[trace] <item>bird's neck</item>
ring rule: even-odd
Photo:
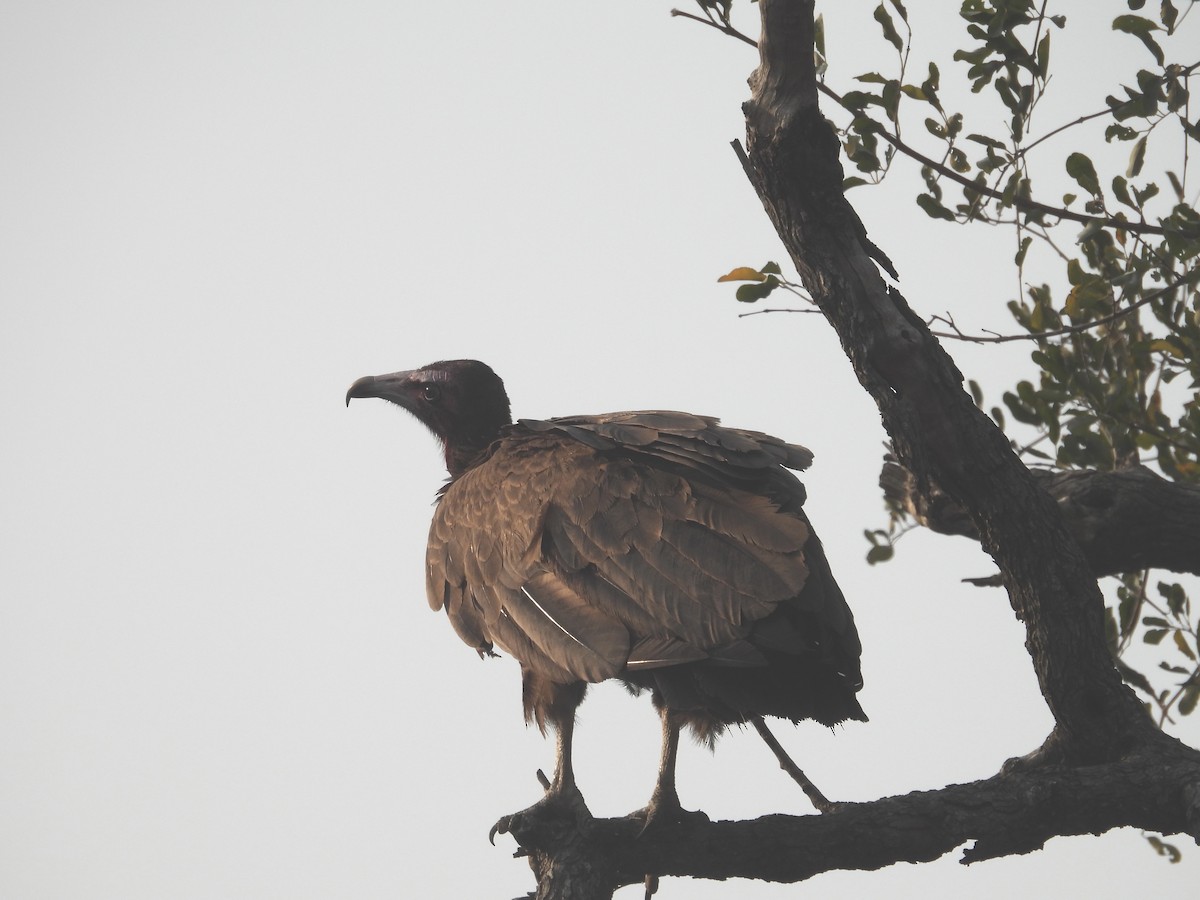
[[[444,455],[447,470],[452,479],[456,479],[481,462],[486,458],[488,450],[499,435],[498,433],[467,441],[445,442]]]

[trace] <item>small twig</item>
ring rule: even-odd
[[[813,314],[822,314],[819,309],[774,308],[773,308],[768,308],[737,314],[741,318],[763,314],[781,312],[790,313]]]
[[[1117,320],[1172,291],[1186,285],[1200,273],[1200,268],[1185,274],[1170,284],[1109,315],[1077,325],[1065,326],[1059,329],[1018,335],[1002,335],[991,333],[984,335],[968,335],[959,330],[952,318],[933,316],[929,321],[930,325],[937,320],[954,329],[954,333],[930,331],[936,337],[975,343],[992,343],[997,344],[1025,340],[1038,340],[1082,332]]]
[[[1092,119],[1111,114],[1111,109],[1107,108],[1082,116],[1048,132],[1015,153],[1019,157],[1026,155],[1039,144],[1060,133],[1071,128],[1082,124]]]
[[[825,813],[834,809],[836,805],[827,799],[795,763],[791,759],[787,753],[768,728],[761,716],[754,716],[751,721],[757,731],[776,757],[781,767],[801,788],[819,812]]]
[[[1169,233],[1167,229],[1147,223],[1127,221],[1084,214],[1060,207],[1055,207],[1030,199],[1013,196],[1008,202],[1025,212],[1037,212],[1057,218],[1074,221],[1084,224],[1096,224],[1108,228],[1118,228],[1131,233],[1165,235]],[[995,200],[1005,200],[1003,192],[979,183],[939,163],[904,143],[899,137],[880,127],[878,134],[899,151],[962,186]],[[842,98],[819,81],[817,88],[840,103]]]
[[[701,17],[673,8],[670,12],[671,17],[682,17],[714,28],[723,33],[736,38],[752,46],[757,48],[757,41],[740,32],[727,22],[721,22]]]

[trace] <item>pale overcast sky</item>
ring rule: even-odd
[[[797,760],[831,798],[861,800],[982,778],[1041,743],[1052,724],[1003,593],[961,586],[991,564],[970,541],[913,533],[890,565],[866,567],[862,531],[885,523],[876,485],[884,433],[826,324],[813,315],[742,318],[721,272],[782,257],[780,247],[732,152],[755,51],[668,15],[670,3],[72,2],[10,0],[0,5],[0,411],[6,435],[0,484],[0,896],[9,900],[239,900],[518,896],[533,884],[525,864],[485,840],[492,821],[539,798],[534,770],[551,766],[554,746],[521,723],[519,675],[511,660],[480,661],[424,603],[423,551],[433,495],[445,475],[433,442],[411,419],[377,402],[342,406],[351,380],[449,357],[481,357],[507,379],[515,414],[538,417],[634,408],[681,408],[777,434],[814,450],[809,509],[863,633],[866,725],[778,729]],[[825,875],[801,886],[663,881],[661,898],[1064,897],[1191,896],[1200,877],[1197,848],[1171,867],[1132,832],[1053,842],[1041,853],[963,868],[952,854],[935,864]],[[873,238],[900,267],[905,293],[923,315],[952,310],[964,327],[1008,328],[1003,302],[1016,294],[1010,234],[976,235],[930,221],[913,207],[913,179],[851,195]],[[596,814],[618,815],[644,805],[655,776],[659,724],[648,703],[605,684],[582,706],[576,765],[581,786]],[[688,744],[680,754],[681,800],[720,819],[809,810],[754,733],[726,737],[713,755]],[[866,1],[824,4],[834,85],[889,62]],[[1086,48],[1045,121],[1057,123],[1101,105],[1113,59],[1148,64],[1128,38],[1112,56]],[[958,4],[909,0],[923,43],[950,70]],[[1029,351],[957,348],[955,357],[998,398]]]

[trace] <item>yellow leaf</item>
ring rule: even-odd
[[[1073,287],[1067,296],[1065,303],[1065,310],[1067,314],[1073,321],[1077,319],[1081,311],[1077,287]]]
[[[728,273],[718,278],[718,282],[743,281],[750,281],[761,282],[765,281],[767,276],[758,270],[748,267],[736,267]]]

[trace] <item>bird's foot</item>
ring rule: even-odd
[[[539,771],[539,778],[547,792],[540,801],[521,811],[501,817],[492,827],[489,833],[489,840],[494,844],[496,834],[511,834],[520,846],[517,855],[524,855],[530,849],[553,845],[566,831],[578,831],[593,818],[579,789],[573,782],[565,785],[557,783],[547,784],[544,775]]]
[[[701,811],[690,811],[683,808],[675,792],[656,790],[647,806],[629,814],[625,817],[640,823],[639,837],[664,827],[689,821],[709,822],[708,816]],[[644,880],[644,899],[650,900],[659,888],[659,875],[647,874]]]
[[[673,792],[660,792],[656,790],[647,806],[629,814],[625,817],[641,823],[640,835],[654,829],[688,821],[708,822],[709,818],[704,812],[687,810],[682,807],[677,795]]]

